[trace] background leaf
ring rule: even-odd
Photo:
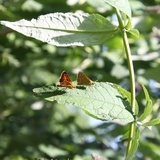
[[[118,119],[122,122],[127,123],[132,122],[134,119],[132,115],[126,108],[129,108],[130,106],[124,102],[123,98],[116,89],[112,86],[113,84],[101,82],[102,83],[96,82],[94,85],[90,86],[77,86],[77,88],[72,89],[55,87],[54,85],[40,88],[33,89],[33,92],[39,96],[43,96],[47,100],[52,101],[56,100],[58,103],[63,104],[71,104],[76,106],[82,109],[87,113],[95,118],[95,117],[102,120],[113,120]]]
[[[118,9],[123,12],[131,19],[131,10],[130,5],[128,1],[129,0],[115,0],[117,1],[109,0],[105,0],[105,2],[106,2],[112,6]]]
[[[0,21],[2,22],[0,23],[27,36],[35,38],[44,42],[58,46],[68,46],[72,45],[81,46],[93,45],[100,44],[104,42],[111,36],[115,33],[116,29],[116,27],[111,24],[107,19],[97,14],[94,14],[90,15],[86,13],[53,13],[55,14],[50,14],[39,16],[36,21],[36,19],[31,19],[33,20],[29,21],[23,19],[19,21],[15,22]]]

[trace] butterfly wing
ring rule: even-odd
[[[80,85],[93,85],[94,83],[92,80],[87,77],[84,73],[80,71],[78,74],[77,79],[77,84]]]
[[[60,84],[56,86],[61,87],[75,88],[77,86],[74,85],[69,77],[67,72],[65,71],[63,71],[60,77],[59,82]]]
[[[68,81],[68,82],[72,82],[68,75],[69,74],[65,71],[64,70],[61,74],[59,82]]]

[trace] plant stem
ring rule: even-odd
[[[116,13],[118,18],[119,26],[122,34],[124,46],[127,58],[128,65],[130,76],[130,80],[131,96],[131,105],[133,114],[135,114],[136,109],[135,102],[135,83],[134,70],[132,61],[131,57],[131,53],[128,40],[125,28],[119,11],[120,10],[116,9]],[[133,140],[132,142],[132,138],[134,135],[134,129],[135,125],[133,121],[130,125],[130,130],[129,134],[128,143],[126,155],[128,155],[129,152],[131,148],[132,144]]]

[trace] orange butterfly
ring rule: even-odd
[[[80,85],[93,85],[94,83],[92,80],[87,77],[84,73],[80,71],[78,74],[77,79],[77,84]]]
[[[63,71],[61,74],[59,81],[59,84],[56,86],[61,87],[74,88],[76,87],[75,84],[73,84],[66,71]]]

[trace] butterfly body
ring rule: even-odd
[[[59,81],[59,84],[56,86],[61,87],[73,88],[77,87],[75,85],[69,77],[67,72],[65,71],[64,70],[61,74]]]
[[[78,74],[77,79],[77,84],[80,85],[92,85],[96,82],[93,82],[90,78],[89,80],[89,76],[88,78],[84,73],[80,71]]]

